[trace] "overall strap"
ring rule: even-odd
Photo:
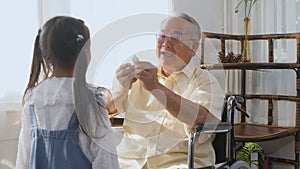
[[[36,116],[34,108],[34,105],[30,104],[32,105],[29,105],[30,113],[31,122],[32,128],[34,128],[38,127]]]
[[[78,119],[77,118],[75,110],[72,115],[68,125],[68,129],[77,129],[78,127]]]

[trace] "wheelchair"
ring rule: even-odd
[[[248,163],[244,161],[235,161],[235,151],[234,128],[234,115],[235,109],[242,113],[247,117],[250,116],[243,110],[242,110],[239,103],[243,103],[244,101],[243,97],[233,95],[228,98],[224,100],[222,115],[222,121],[218,123],[212,122],[201,123],[197,124],[195,128],[189,137],[188,152],[188,169],[194,169],[194,150],[195,138],[200,134],[215,134],[215,138],[213,142],[213,146],[215,150],[216,156],[216,164],[211,166],[199,168],[200,169],[251,169]]]

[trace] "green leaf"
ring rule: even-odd
[[[246,143],[242,149],[238,152],[237,151],[236,160],[241,160],[246,162],[250,165],[255,165],[259,167],[260,169],[264,169],[264,158],[263,150],[258,144],[254,143]],[[254,153],[252,152],[256,152],[260,155],[259,156],[258,160],[251,161],[251,153]]]
[[[244,15],[245,18],[249,18],[251,13],[251,11],[254,5],[257,1],[258,0],[240,0],[239,2],[238,0],[238,3],[235,8],[234,7],[236,13],[238,12],[238,8],[239,8],[241,4],[244,4],[244,13],[245,17]],[[250,1],[249,5],[248,3]]]
[[[240,2],[236,5],[235,9],[237,10],[244,0],[240,0]]]

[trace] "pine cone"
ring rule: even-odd
[[[219,51],[218,54],[218,61],[222,63],[235,63],[242,62],[242,55],[240,54],[234,54],[232,51],[230,52],[225,56],[225,54],[221,51]]]

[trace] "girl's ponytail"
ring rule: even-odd
[[[23,104],[24,102],[24,98],[26,94],[31,88],[35,87],[38,82],[40,73],[41,65],[43,68],[43,70],[45,74],[46,74],[45,64],[42,57],[40,45],[40,38],[41,30],[39,30],[39,32],[35,39],[34,49],[32,62],[31,67],[31,69],[29,81],[25,90],[23,97]]]

